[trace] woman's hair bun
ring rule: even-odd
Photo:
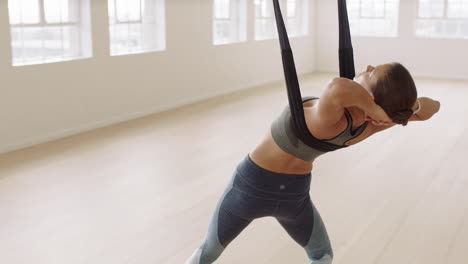
[[[390,118],[396,123],[405,126],[407,125],[409,120],[413,114],[414,113],[413,110],[407,109],[408,110],[404,110],[396,112],[390,115]]]

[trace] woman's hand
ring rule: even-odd
[[[439,101],[426,97],[419,97],[420,109],[420,111],[416,114],[420,119],[424,121],[429,119],[440,110],[441,105]],[[417,106],[419,105],[415,104],[415,108],[419,107]]]
[[[371,121],[373,125],[380,126],[387,126],[396,125],[393,121],[387,114],[379,105],[375,104],[374,103],[374,107],[370,111],[366,113],[366,121]]]

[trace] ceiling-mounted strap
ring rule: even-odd
[[[355,76],[355,68],[353,50],[349,22],[347,8],[346,0],[338,0],[338,5],[339,27],[339,57],[340,73],[340,77],[347,78],[352,80]]]
[[[291,114],[293,119],[293,126],[297,137],[307,145],[320,151],[324,152],[328,152],[347,147],[341,145],[337,145],[322,141],[314,137],[310,132],[307,126],[305,119],[302,98],[300,90],[298,78],[294,61],[294,59],[285,25],[281,11],[280,5],[278,0],[273,0],[274,8],[282,55],[283,65],[287,88],[289,105],[291,110]]]

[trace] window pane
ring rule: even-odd
[[[445,0],[420,0],[419,7],[419,17],[424,18],[440,18],[444,17]]]
[[[308,34],[309,13],[308,0],[288,0],[289,5],[288,6],[288,16],[286,19],[286,24],[288,32],[290,37],[303,36]]]
[[[46,60],[49,59],[58,58],[62,57],[62,31],[61,27],[46,27],[42,29],[43,39],[43,46],[42,55]]]
[[[158,50],[162,50],[163,48],[160,43],[160,38],[157,30],[155,30],[154,24],[141,24],[140,30],[141,34],[141,41],[142,39],[140,46],[142,51],[150,50],[154,47],[157,47]]]
[[[141,21],[142,12],[142,8],[141,1],[143,0],[109,0],[111,1],[115,1],[116,16],[118,21],[121,22]]]
[[[41,34],[42,30],[40,28],[32,27],[27,27],[25,28],[12,28],[12,39],[13,59],[19,62],[28,63],[26,62],[41,60],[43,55],[41,54],[43,46],[42,36]]]
[[[20,1],[14,0],[9,0],[8,3],[9,14],[9,18],[10,24],[19,24],[22,22],[21,3]]]
[[[144,46],[143,39],[143,33],[142,24],[138,23],[139,24],[128,24],[129,38],[128,46],[130,50],[135,51],[143,51]],[[151,46],[149,42],[147,46]]]
[[[47,23],[53,23],[70,22],[68,0],[44,0],[44,6],[45,18]]]
[[[11,40],[12,52],[12,57],[15,58],[21,58],[23,53],[23,41],[22,28],[12,28],[11,31],[11,36],[12,42]]]
[[[108,8],[109,18],[109,22],[110,24],[115,23],[117,19],[116,16],[115,4],[115,0],[108,0]]]
[[[222,21],[215,21],[214,27],[215,41],[214,45],[215,44],[225,44],[230,43],[231,35],[231,25],[230,21],[224,21],[220,20]]]
[[[81,34],[79,26],[72,25],[70,26],[63,26],[62,29],[62,34],[63,56],[65,57],[79,57],[81,52],[80,37]]]
[[[25,24],[33,24],[38,23],[40,22],[39,9],[39,5],[38,0],[22,0],[22,9],[21,7],[22,15],[22,23]]]
[[[381,18],[385,17],[385,0],[361,0],[361,16],[364,17],[374,17]]]
[[[273,17],[274,13],[273,5],[273,1],[267,0],[256,0],[254,1],[255,7],[255,13],[257,18],[263,17],[264,18],[269,18]]]
[[[273,17],[274,13],[274,11],[272,1],[266,0],[260,0],[262,1],[261,6],[261,16],[264,17],[269,17],[267,18]]]
[[[40,23],[39,6],[39,0],[8,0],[9,12],[10,20],[10,24],[35,24]]]
[[[468,22],[465,22],[461,24],[461,35],[466,37],[467,35],[468,37]]]
[[[110,43],[110,50],[112,56],[155,51],[165,50],[165,7],[164,0],[108,0]]]
[[[215,5],[214,3],[215,9],[215,18],[220,19],[229,19],[230,17],[230,0],[215,0]]]
[[[271,19],[258,19],[256,22],[256,40],[261,40],[272,39],[276,37],[277,35],[277,30],[274,23],[275,21]]]
[[[448,0],[448,11],[447,9],[448,15],[447,13],[448,18],[468,18],[468,0]]]
[[[468,24],[468,0],[446,0],[448,1],[440,0],[420,0],[419,11],[419,18],[416,22],[416,35],[420,36],[438,38],[468,38],[468,34],[466,31]]]
[[[278,36],[277,35],[276,24],[273,11],[273,1],[267,0],[255,0],[255,12],[256,16],[255,27],[255,40],[261,40],[272,39]]]
[[[348,0],[348,12],[351,31],[352,35],[365,36],[394,37],[398,35],[399,0]]]
[[[437,20],[421,19],[416,22],[417,27],[416,31],[416,35],[420,36],[438,38],[461,38],[468,39],[468,32],[465,31],[468,26],[468,20],[459,20],[439,19]]]
[[[214,10],[213,33],[214,45],[226,44],[239,42],[246,41],[247,21],[247,7],[246,0],[232,0],[228,1],[224,0],[214,0]],[[225,14],[216,14],[216,12],[221,13]]]
[[[91,56],[91,40],[89,15],[89,2],[86,0],[46,0],[38,2],[40,4],[44,3],[44,7],[37,6],[38,10],[44,9],[45,20],[39,25],[29,25],[25,26],[21,24],[12,23],[11,30],[11,35],[12,57],[14,66],[45,63],[49,62],[70,60],[89,57]],[[30,6],[18,5],[8,10],[11,12],[15,11],[23,14],[31,12]],[[23,0],[18,2],[23,4],[31,0]],[[81,13],[84,17],[79,17]],[[76,18],[77,22],[73,22]]]
[[[112,37],[111,39],[112,43],[111,48],[111,54],[116,55],[125,54],[129,52],[129,46],[128,42],[130,41],[129,37],[129,33],[128,24],[116,24],[110,26],[110,32]]]
[[[290,17],[295,17],[296,15],[296,0],[287,0],[287,16]]]

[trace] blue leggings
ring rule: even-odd
[[[248,156],[238,165],[236,171],[218,203],[210,224],[208,232],[203,243],[186,262],[186,264],[206,264],[213,263],[222,253],[229,244],[235,238],[255,219],[268,216],[276,218],[279,223],[296,242],[304,248],[308,256],[310,263],[319,264],[332,264],[333,253],[328,235],[322,220],[309,195],[311,179],[311,174],[284,174],[271,172],[256,165]]]

